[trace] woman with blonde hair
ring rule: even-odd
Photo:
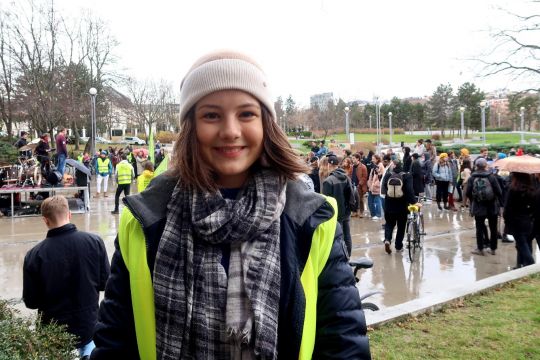
[[[365,321],[355,280],[344,252],[342,230],[337,224],[337,206],[335,200],[307,190],[297,176],[308,171],[288,142],[285,133],[279,128],[265,73],[253,60],[240,53],[223,51],[209,54],[196,61],[183,80],[180,91],[180,111],[181,131],[174,149],[172,171],[154,178],[146,190],[125,200],[110,277],[100,310],[92,359],[116,358],[167,359],[309,359],[313,358],[370,359],[370,354]]]

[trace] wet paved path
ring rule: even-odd
[[[351,222],[351,232],[353,236],[353,257],[367,256],[373,259],[375,263],[374,268],[360,272],[361,280],[358,286],[361,293],[374,290],[380,290],[382,294],[372,296],[369,301],[375,302],[382,308],[395,305],[444,290],[448,290],[469,283],[506,271],[515,264],[516,253],[514,245],[499,243],[497,255],[476,256],[470,254],[476,245],[474,223],[466,212],[439,211],[433,203],[424,207],[426,230],[425,247],[420,260],[411,265],[406,252],[387,255],[382,244],[383,235],[382,220],[374,221],[368,218],[353,218]],[[0,219],[0,298],[21,298],[22,288],[22,265],[26,251],[45,237],[46,228],[40,217],[11,219],[7,218]],[[104,239],[109,256],[112,256],[119,217],[110,213],[114,206],[114,196],[110,193],[108,198],[91,199],[91,213],[73,215],[72,222],[81,230],[97,233]],[[540,254],[536,247],[536,259],[540,259]]]

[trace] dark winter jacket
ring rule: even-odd
[[[350,202],[350,197],[355,195],[352,192],[352,185],[347,175],[343,169],[338,168],[333,171],[330,174],[323,182],[322,187],[322,194],[335,198],[338,205],[338,221],[343,221],[350,217],[351,213]]]
[[[312,168],[311,172],[309,175],[309,176],[313,182],[314,186],[314,190],[316,193],[320,193],[321,192],[320,183],[319,169],[317,166],[316,168]]]
[[[99,236],[77,230],[75,225],[68,224],[61,227],[49,230],[46,239],[39,243],[26,254],[23,269],[23,299],[27,307],[31,309],[38,309],[44,323],[56,322],[67,326],[68,331],[78,337],[78,347],[86,344],[91,340],[97,320],[99,292],[104,290],[106,282],[110,272],[109,261],[103,241]]]
[[[410,171],[413,181],[413,189],[415,194],[417,195],[424,192],[424,174],[422,168],[422,166],[419,160],[413,160],[411,167],[411,171]]]
[[[489,172],[485,171],[475,171],[470,177],[467,184],[467,191],[466,196],[470,199],[471,203],[470,211],[472,216],[493,216],[499,214],[501,204],[503,204],[502,191],[497,180],[495,176]],[[493,190],[495,196],[494,200],[490,201],[485,201],[481,202],[474,199],[473,194],[473,184],[475,179],[480,177],[487,177],[489,180]]]
[[[406,154],[403,159],[403,171],[405,172],[409,172],[411,171],[412,161],[413,160],[410,154]]]
[[[41,139],[38,144],[35,150],[35,153],[36,155],[45,157],[49,156],[50,147],[48,142]]]
[[[412,177],[410,173],[405,173],[401,167],[396,167],[391,171],[387,171],[382,181],[381,194],[386,195],[388,188],[388,181],[393,173],[401,173],[403,184],[402,188],[403,192],[403,196],[400,198],[393,198],[385,195],[384,208],[384,213],[401,214],[405,214],[409,212],[407,208],[409,204],[413,204],[417,202],[414,194],[413,185],[413,181]]]
[[[334,215],[333,207],[320,195],[306,191],[304,186],[295,181],[287,184],[287,204],[281,216],[280,248],[281,254],[281,288],[278,330],[278,351],[280,359],[298,359],[307,300],[299,278],[307,262],[315,229]],[[370,354],[365,320],[354,278],[350,269],[343,244],[341,228],[338,224],[328,260],[318,279],[318,292],[316,326],[317,330],[313,358],[354,359],[370,359]],[[117,240],[115,244],[116,250],[113,256],[111,273],[100,309],[99,318],[94,339],[97,347],[92,354],[92,359],[139,359],[135,329],[129,275]],[[167,205],[177,180],[162,174],[153,180],[147,189],[142,193],[124,198],[125,210],[129,210],[144,231],[149,272],[153,272],[156,255],[166,220]]]
[[[506,229],[509,234],[522,233],[531,233],[534,223],[534,216],[537,211],[539,199],[535,193],[527,193],[523,191],[518,191],[510,188],[507,194],[504,209],[503,217],[505,221]]]

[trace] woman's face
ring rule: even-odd
[[[218,186],[226,188],[237,188],[243,185],[249,174],[249,169],[259,158],[263,151],[263,129],[261,108],[258,100],[244,92],[236,90],[225,90],[212,93],[201,99],[195,106],[196,135],[203,160],[214,170],[218,177],[217,182]]]

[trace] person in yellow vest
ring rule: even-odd
[[[137,179],[138,192],[140,192],[144,191],[154,177],[154,165],[149,161],[147,161],[144,165],[144,170],[143,172]]]
[[[119,199],[122,192],[124,192],[124,196],[129,196],[130,192],[130,186],[135,176],[133,166],[128,162],[126,153],[121,155],[121,160],[116,166],[115,172],[117,183],[118,184],[115,196],[115,207],[113,211],[110,212],[113,214],[119,214]]]
[[[83,153],[80,153],[77,157],[77,161],[81,163],[82,165],[83,161]]]
[[[180,133],[175,144],[172,169],[153,179],[145,191],[125,198],[105,297],[101,303],[91,359],[301,359],[323,358],[342,359],[371,359],[364,315],[352,270],[348,264],[341,228],[337,221],[337,205],[334,199],[308,190],[299,176],[308,170],[295,153],[277,122],[273,99],[264,73],[254,61],[240,53],[223,51],[206,55],[195,63],[182,82],[180,94]]]
[[[108,197],[107,193],[108,183],[109,176],[112,174],[112,163],[108,157],[106,150],[102,150],[99,157],[97,158],[96,165],[97,182],[96,187],[96,195],[93,197],[100,198],[101,187],[103,183],[103,191],[104,197]]]

